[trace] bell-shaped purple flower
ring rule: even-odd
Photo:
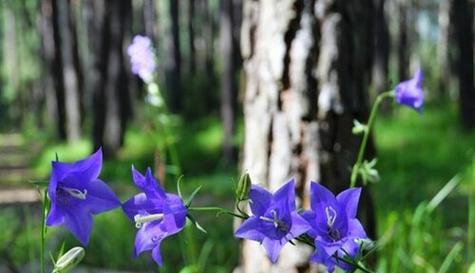
[[[419,68],[414,75],[412,79],[402,82],[397,85],[395,89],[395,95],[396,101],[400,104],[408,106],[414,109],[419,112],[421,112],[423,106],[424,100],[424,93],[422,88],[423,80],[423,74],[421,69]]]
[[[163,239],[179,232],[184,228],[186,221],[187,210],[182,200],[178,195],[167,193],[164,190],[157,182],[149,168],[144,176],[139,172],[132,168],[132,174],[135,185],[143,191],[127,201],[122,206],[125,213],[129,218],[135,222],[137,228],[139,229],[136,235],[134,253],[136,258],[141,253],[145,251],[152,250],[152,257],[158,265],[162,266],[162,258],[160,252],[160,245]]]
[[[326,264],[328,272],[332,272],[335,266],[337,266],[345,270],[351,270],[351,266],[338,258],[348,255],[352,258],[358,251],[360,246],[358,242],[363,239],[367,239],[367,236],[360,222],[356,217],[361,188],[351,188],[341,192],[336,198],[328,189],[317,183],[311,182],[311,211],[307,211],[302,215],[312,227],[307,233],[315,240],[316,251],[311,258],[312,262]]]
[[[106,184],[98,178],[102,165],[102,150],[100,149],[95,153],[83,160],[72,163],[52,162],[52,173],[48,189],[48,195],[51,201],[51,208],[45,223],[49,226],[65,225],[80,242],[84,245],[88,244],[93,222],[92,215],[111,210],[120,206],[120,201]]]
[[[242,223],[235,233],[235,237],[257,241],[261,243],[264,247],[270,260],[274,263],[276,262],[282,247],[289,241],[301,235],[310,229],[309,224],[296,212],[295,203],[295,181],[291,180],[280,188],[274,195],[262,188],[256,185],[252,185],[249,195],[250,201],[250,207],[253,215]]]
[[[127,51],[130,58],[131,63],[132,67],[132,73],[139,76],[144,82],[149,83],[153,80],[153,73],[155,72],[156,68],[155,56],[153,50],[152,41],[147,36],[136,35],[133,39],[133,43],[129,46]]]

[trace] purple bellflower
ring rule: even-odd
[[[422,88],[423,80],[423,74],[421,69],[419,68],[414,75],[412,79],[402,82],[397,85],[395,89],[395,94],[396,100],[399,104],[408,106],[414,109],[419,112],[421,112],[423,106],[424,100],[424,93]]]
[[[352,269],[352,266],[338,258],[346,256],[354,257],[358,252],[360,245],[360,241],[368,238],[360,222],[356,217],[361,188],[351,188],[341,192],[336,198],[328,189],[317,183],[311,182],[311,211],[307,211],[302,215],[312,227],[307,234],[315,240],[316,251],[311,258],[312,262],[320,263],[326,265],[329,272],[333,272],[335,265],[347,271]]]
[[[242,223],[235,233],[235,237],[258,241],[263,245],[272,263],[276,262],[282,247],[289,241],[308,231],[311,226],[295,210],[295,181],[291,180],[280,188],[274,195],[262,188],[256,185],[252,185],[249,195],[250,201],[250,207],[253,215]]]
[[[145,83],[150,83],[153,78],[153,73],[155,72],[156,68],[155,56],[153,50],[152,41],[147,36],[136,35],[133,39],[133,43],[128,47],[127,51],[130,58],[131,63],[132,67],[132,73],[139,76]]]
[[[52,173],[48,189],[48,195],[51,201],[51,208],[45,223],[49,226],[65,225],[80,242],[84,245],[88,244],[93,222],[92,215],[111,210],[120,206],[120,201],[106,184],[98,178],[102,165],[102,150],[100,149],[83,160],[72,163],[67,163],[52,161]]]
[[[167,237],[177,233],[183,229],[186,222],[186,218],[187,210],[182,200],[178,195],[167,193],[164,190],[157,182],[149,168],[144,176],[132,167],[132,174],[135,185],[143,191],[127,201],[122,206],[125,213],[129,218],[135,222],[137,228],[139,229],[136,235],[134,253],[136,258],[141,253],[145,251],[152,250],[152,257],[156,263],[160,266],[162,265],[162,258],[160,252],[160,243]]]

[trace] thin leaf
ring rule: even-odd
[[[182,198],[183,200],[183,197],[181,189],[181,183],[184,176],[185,175],[182,175],[178,178],[177,183],[177,192],[181,199]]]
[[[186,207],[189,207],[191,205],[192,201],[195,197],[198,192],[199,192],[202,187],[201,185],[197,187],[192,193],[187,200],[185,204],[186,204]]]
[[[207,232],[196,220],[191,214],[187,214],[187,217],[196,228],[202,232],[206,234],[207,234]]]
[[[456,175],[448,182],[446,184],[432,199],[427,206],[427,211],[430,213],[452,192],[459,183],[461,181],[461,177],[460,175]]]
[[[438,273],[445,273],[449,271],[450,266],[455,258],[460,252],[463,248],[463,243],[458,241],[450,251],[448,255],[447,255],[438,271]]]

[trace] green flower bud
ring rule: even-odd
[[[241,201],[244,200],[248,199],[248,195],[252,184],[249,174],[247,172],[241,176],[237,184],[236,190],[235,192],[237,200]]]
[[[65,273],[67,272],[76,266],[83,259],[85,255],[85,251],[84,248],[80,247],[74,247],[67,252],[61,256],[55,264],[52,273]]]

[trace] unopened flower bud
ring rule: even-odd
[[[247,172],[241,176],[237,184],[235,195],[236,193],[236,196],[237,200],[242,201],[242,200],[246,200],[248,197],[249,192],[251,188],[251,184],[252,184],[249,174]]]
[[[83,259],[85,255],[85,251],[84,248],[80,247],[74,247],[61,256],[56,263],[55,262],[54,268],[52,273],[65,273],[72,269],[73,268]]]

